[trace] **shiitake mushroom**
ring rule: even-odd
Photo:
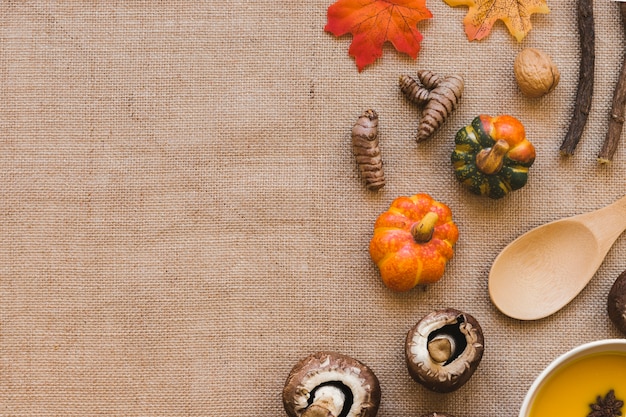
[[[425,387],[435,392],[450,392],[459,388],[469,380],[481,361],[484,349],[484,340],[481,327],[475,318],[469,314],[451,308],[447,308],[432,312],[421,319],[407,334],[405,345],[405,355],[408,372],[413,379]]]
[[[363,363],[349,356],[329,351],[322,351],[310,355],[300,360],[293,368],[288,377],[283,390],[283,404],[288,417],[376,417],[381,398],[381,391],[379,381],[370,368]]]
[[[626,335],[626,271],[623,271],[613,284],[608,294],[607,311],[610,319],[619,331]]]

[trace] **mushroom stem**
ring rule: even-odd
[[[330,385],[324,386],[316,390],[313,402],[302,414],[302,417],[338,417],[340,414],[345,404],[345,395],[341,389],[335,386]]]
[[[431,240],[434,231],[435,225],[439,218],[437,213],[432,212],[428,212],[421,220],[421,221],[413,225],[411,229],[411,233],[414,239],[418,243],[425,243]]]
[[[444,363],[450,359],[453,353],[454,349],[454,345],[453,340],[447,337],[441,337],[434,339],[428,343],[427,347],[429,354],[434,361],[438,363]]]
[[[510,147],[508,143],[504,140],[500,139],[492,146],[494,147],[484,149],[476,155],[476,165],[481,172],[488,175],[494,174],[502,169],[504,158]]]

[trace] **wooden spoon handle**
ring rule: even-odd
[[[594,234],[597,238],[602,252],[608,252],[615,241],[626,229],[626,195],[615,202],[605,207],[595,211],[578,216],[578,220],[586,225]]]

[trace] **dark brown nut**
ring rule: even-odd
[[[377,414],[381,397],[379,381],[373,372],[364,364],[348,356],[333,352],[318,352],[299,361],[293,368],[285,384],[283,391],[283,403],[286,413],[291,417],[373,417]]]
[[[455,309],[449,308],[432,312],[423,318],[408,332],[405,345],[406,362],[409,374],[417,382],[429,389],[436,392],[450,392],[459,388],[469,380],[481,361],[484,349],[484,340],[482,330],[479,324],[473,316]]]
[[[626,335],[626,271],[623,271],[613,284],[608,295],[607,310],[610,319],[620,332]]]

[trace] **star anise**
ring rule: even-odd
[[[623,400],[616,399],[615,395],[614,390],[610,390],[603,399],[602,396],[597,396],[596,402],[590,405],[591,411],[586,417],[617,417],[622,415],[621,409],[624,404]]]

